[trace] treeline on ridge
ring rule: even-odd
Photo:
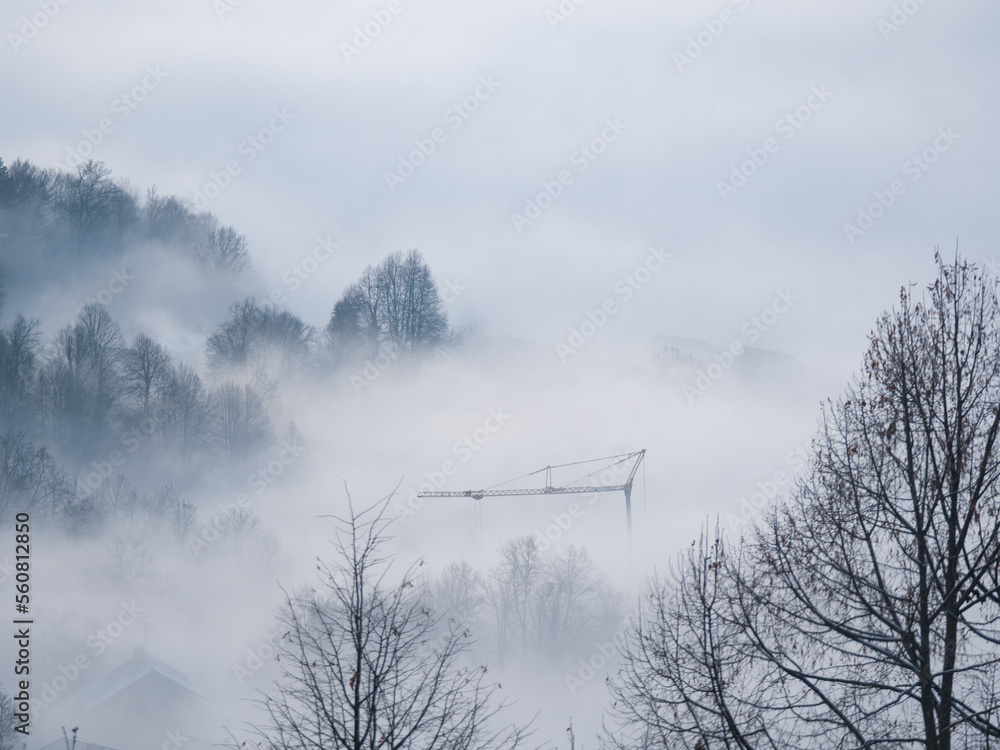
[[[6,166],[0,159],[0,498],[0,525],[10,521],[11,508],[45,504],[51,517],[79,529],[111,478],[122,471],[110,458],[125,455],[132,480],[184,490],[204,485],[208,477],[232,487],[254,458],[294,433],[294,425],[275,423],[277,384],[290,377],[339,378],[344,382],[373,358],[397,361],[403,373],[430,353],[446,351],[457,344],[430,270],[418,251],[395,252],[365,271],[334,303],[327,325],[320,330],[285,309],[261,301],[252,293],[253,273],[246,238],[208,213],[198,213],[176,196],[162,197],[153,187],[142,196],[127,180],[115,180],[104,163],[90,161],[69,173],[40,168],[23,159]],[[168,252],[193,263],[233,301],[223,322],[209,321],[202,369],[193,360],[184,361],[146,329],[129,334],[99,301],[83,306],[73,320],[52,335],[43,335],[41,321],[17,312],[5,314],[4,291],[14,285],[22,292],[38,280],[72,276],[75,270],[145,251]]]

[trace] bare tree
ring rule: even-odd
[[[826,406],[810,472],[784,507],[772,512],[741,545],[694,559],[680,591],[647,622],[665,624],[651,635],[657,652],[648,656],[633,637],[624,656],[641,664],[648,679],[626,672],[619,687],[619,697],[644,691],[654,699],[674,703],[645,718],[633,710],[627,728],[658,727],[669,741],[684,746],[815,748],[925,747],[934,750],[995,747],[1000,736],[1000,462],[996,443],[1000,422],[1000,314],[995,283],[961,260],[947,266],[938,258],[939,274],[922,299],[903,289],[899,310],[882,316],[874,332],[861,374],[838,402]],[[706,559],[713,565],[710,577],[691,575]],[[672,676],[672,688],[655,682],[660,673]]]
[[[110,590],[122,596],[132,597],[153,579],[153,559],[147,549],[142,536],[129,535],[115,535],[108,544],[107,558],[101,571],[102,582]]]
[[[538,586],[543,570],[543,559],[534,537],[525,535],[506,541],[500,548],[501,561],[490,572],[485,591],[487,599],[493,612],[497,653],[500,663],[503,664],[512,640],[519,642],[521,661],[526,661],[529,654],[529,645],[533,642],[534,618],[539,593]]]
[[[0,528],[4,528],[12,520],[15,513],[30,510],[53,499],[53,494],[63,485],[61,473],[46,448],[35,443],[23,432],[10,431],[0,435]]]
[[[591,648],[596,640],[613,631],[619,623],[620,616],[613,591],[594,564],[586,548],[568,545],[556,548],[543,555],[543,567],[538,593],[535,620],[537,651],[551,660],[557,660],[566,653],[574,651],[574,647]]]
[[[18,315],[6,330],[0,328],[0,425],[6,424],[13,425],[17,422],[23,425],[29,418],[34,416],[31,402],[32,390],[36,373],[36,364],[38,348],[38,321]]]
[[[197,242],[199,236],[212,230],[215,226],[207,226],[209,214],[201,215],[203,218],[196,217],[177,196],[160,196],[154,187],[147,190],[145,203],[142,210],[143,232],[148,240],[161,243],[189,245]]]
[[[381,301],[374,271],[370,266],[365,269],[360,280],[349,287],[335,305],[326,331],[336,356],[348,360],[352,354],[359,353],[369,356],[375,356],[378,352],[381,336],[379,326]]]
[[[202,241],[196,251],[197,256],[204,268],[219,275],[237,278],[246,273],[251,266],[246,237],[238,232],[231,226],[219,227],[211,226],[206,232]]]
[[[254,297],[249,297],[241,301],[233,303],[229,308],[230,318],[215,329],[209,337],[207,342],[208,362],[213,369],[228,369],[245,368],[250,365],[255,354],[256,346],[255,337],[260,324],[261,308]]]
[[[66,449],[80,454],[85,446],[93,447],[104,438],[112,412],[120,396],[119,383],[121,358],[125,343],[118,325],[101,305],[91,303],[81,311],[75,324],[64,329],[57,335],[45,382],[48,413],[54,433]]]
[[[127,476],[121,473],[117,473],[103,482],[94,492],[94,502],[102,516],[126,523],[131,523],[140,507],[139,495],[135,486]]]
[[[544,663],[556,663],[606,640],[619,627],[622,617],[620,596],[597,569],[585,548],[569,545],[541,551],[534,537],[524,535],[509,540],[499,547],[500,560],[483,580],[481,591],[498,659],[503,665],[515,647],[522,667],[535,667]]]
[[[125,351],[123,361],[124,386],[138,404],[142,420],[149,420],[152,415],[151,402],[169,385],[171,372],[169,356],[163,347],[145,334],[136,334],[132,347]]]
[[[358,282],[349,287],[335,305],[327,330],[334,348],[359,349],[368,356],[373,356],[381,346],[395,355],[418,353],[443,342],[448,334],[448,322],[429,268],[418,250],[411,250],[405,255],[400,251],[391,254],[375,267],[367,266]]]
[[[16,725],[15,712],[15,700],[0,688],[0,750],[13,750],[23,744],[18,740],[18,734],[15,729]]]
[[[308,360],[313,336],[313,329],[291,313],[268,304],[261,305],[252,296],[230,306],[230,317],[209,336],[207,344],[209,365],[215,369],[246,371],[257,369],[283,374],[302,368]]]
[[[169,532],[173,534],[174,538],[180,540],[188,538],[194,526],[196,517],[195,507],[178,493],[172,485],[165,485],[142,497],[141,506],[149,534]]]
[[[212,393],[210,400],[211,433],[215,448],[225,458],[230,474],[230,480],[235,480],[235,471],[259,449],[263,447],[272,436],[270,420],[263,403],[255,390],[249,385],[242,386],[229,382],[222,385]]]
[[[241,568],[252,566],[262,573],[270,573],[279,553],[279,544],[277,536],[262,524],[259,517],[251,511],[243,508],[233,507],[213,520],[212,525],[219,536],[210,549],[222,558]]]
[[[384,260],[377,270],[379,285],[384,297],[384,313],[383,334],[397,352],[407,352],[438,343],[442,340],[447,330],[447,321],[441,308],[441,302],[429,268],[418,251],[412,250],[404,256],[401,252],[393,253]]]
[[[267,750],[331,750],[481,750],[518,747],[525,735],[524,727],[496,725],[505,703],[497,701],[499,687],[487,681],[485,667],[462,666],[459,659],[468,644],[466,631],[452,628],[437,637],[439,619],[416,594],[415,569],[410,567],[395,579],[386,549],[386,503],[339,521],[335,545],[337,561],[332,564],[321,563],[322,593],[287,600],[282,619],[286,634],[278,651],[282,675],[258,702],[268,718],[267,723],[253,729],[253,734]]]
[[[71,227],[75,241],[77,257],[80,261],[88,245],[103,228],[110,224],[117,204],[124,194],[110,177],[111,170],[102,163],[90,160],[77,167],[76,174],[64,174],[57,206]]]
[[[450,618],[472,627],[479,619],[484,601],[482,590],[483,583],[482,577],[467,561],[449,563],[432,587],[432,597],[437,607]]]
[[[638,612],[630,622],[618,644],[622,662],[617,675],[609,684],[612,702],[603,738],[605,745],[616,749],[676,747],[707,749],[715,747],[753,749],[793,747],[782,743],[781,720],[770,726],[764,711],[765,697],[759,690],[763,670],[755,667],[752,650],[745,641],[739,621],[733,616],[736,585],[727,568],[725,543],[717,528],[714,535],[704,531],[697,542],[681,555],[677,580],[653,579]]]
[[[17,159],[6,168],[6,177],[0,185],[0,225],[7,236],[4,240],[5,246],[18,247],[19,253],[8,255],[8,261],[23,266],[34,265],[37,269],[48,263],[52,245],[53,226],[57,212],[54,201],[57,173],[52,170],[44,170],[23,159]]]
[[[208,398],[197,373],[187,365],[181,364],[170,371],[168,380],[163,389],[162,407],[157,427],[159,434],[172,451],[174,460],[181,463],[190,461],[201,451],[207,448],[211,440],[211,417]]]
[[[111,204],[111,215],[109,223],[112,234],[114,250],[120,256],[134,240],[140,228],[141,222],[141,216],[138,191],[128,179],[116,181],[113,193],[110,198]]]

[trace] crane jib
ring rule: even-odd
[[[545,471],[545,486],[536,488],[514,489],[491,489],[456,491],[430,491],[418,493],[419,498],[456,498],[469,497],[478,501],[488,497],[512,497],[566,494],[589,494],[603,492],[625,492],[626,518],[630,547],[632,534],[631,495],[634,479],[644,458],[645,449],[636,452],[598,459],[594,459],[556,466],[549,466],[514,480],[510,480],[501,484],[511,483]],[[635,460],[624,483],[619,485],[589,486],[570,486],[552,487],[552,470],[589,463],[615,460],[608,468],[610,468]],[[590,478],[599,472],[593,472],[575,482]]]

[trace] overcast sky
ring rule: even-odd
[[[583,0],[291,0],[1,0],[0,5],[0,157],[56,167],[95,157],[138,188],[180,195],[246,234],[263,293],[278,290],[289,309],[321,328],[345,287],[392,250],[418,248],[430,263],[454,324],[480,321],[491,335],[535,342],[469,363],[434,364],[412,382],[391,373],[358,396],[343,372],[323,396],[317,389],[283,393],[282,416],[295,420],[310,453],[253,506],[290,557],[283,579],[292,587],[305,580],[331,532],[316,516],[344,506],[343,478],[363,505],[399,484],[404,501],[450,461],[459,467],[448,488],[485,487],[545,465],[647,447],[649,482],[635,498],[637,564],[626,566],[621,501],[595,503],[564,541],[587,541],[603,568],[645,572],[690,542],[709,513],[739,514],[743,498],[794,471],[814,429],[819,397],[837,394],[858,366],[877,316],[897,302],[900,285],[934,279],[934,247],[1000,266],[995,220],[1000,164],[998,92],[1000,7],[995,1]],[[186,648],[202,677],[269,627],[267,608],[280,591],[257,584],[217,597],[208,577],[148,605],[159,628],[156,645],[183,666]],[[618,347],[650,359],[646,342],[657,336],[695,337],[723,349],[736,342],[788,353],[810,369],[762,369],[765,388],[745,394],[735,376],[696,404],[660,374],[629,371],[631,360],[603,356]],[[476,542],[469,504],[428,503],[399,533],[404,554],[427,554],[435,567],[518,533],[540,533],[569,501],[485,505],[485,541]],[[484,426],[491,409],[507,409],[510,424],[466,464],[452,446]],[[554,349],[589,319],[601,321],[601,342],[563,368]],[[65,326],[79,300],[59,289],[36,300],[48,331]],[[155,268],[163,296],[134,288],[144,301],[175,295],[188,271]],[[199,636],[213,616],[229,618],[211,632],[236,633],[223,646]],[[287,283],[295,269],[312,267],[306,278]],[[179,297],[174,308],[210,309]],[[555,698],[560,732],[563,695]],[[199,509],[211,519],[217,501]],[[52,568],[73,566],[54,555]]]
[[[621,340],[640,341],[659,334],[699,337],[723,348],[782,288],[800,297],[757,344],[789,353],[816,369],[845,376],[859,363],[865,335],[905,281],[929,281],[935,245],[952,254],[956,239],[972,259],[991,258],[996,249],[992,218],[996,203],[998,26],[1000,8],[983,0],[808,3],[756,0],[667,3],[631,0],[460,2],[437,0],[266,3],[261,0],[102,1],[7,0],[0,11],[3,157],[54,165],[88,153],[137,185],[194,198],[209,194],[208,209],[246,233],[265,288],[285,290],[289,308],[322,326],[336,298],[364,266],[394,249],[420,248],[438,276],[465,288],[449,309],[457,323],[479,316],[494,335],[528,338],[550,347],[605,300],[655,245],[672,256],[609,322]],[[281,277],[311,254],[319,237],[339,243],[338,252],[292,293]],[[531,224],[511,219],[562,173],[568,183]],[[877,194],[891,204],[863,233],[846,230]],[[239,173],[219,178],[229,162]],[[410,172],[400,161],[422,162]]]

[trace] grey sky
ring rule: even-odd
[[[672,4],[588,0],[559,23],[557,1],[486,4],[401,0],[394,15],[386,2],[268,4],[247,0],[225,11],[222,2],[71,2],[63,5],[11,0],[0,13],[5,42],[0,80],[7,97],[0,119],[4,157],[58,163],[107,117],[113,127],[91,154],[137,184],[192,198],[233,160],[241,170],[207,207],[246,233],[266,288],[283,288],[282,275],[327,235],[340,244],[339,253],[287,297],[287,304],[314,323],[323,323],[336,297],[364,265],[397,248],[420,247],[439,276],[459,279],[467,288],[452,309],[458,317],[478,312],[493,334],[530,338],[550,347],[656,245],[675,258],[612,323],[618,336],[637,341],[659,334],[697,336],[724,347],[781,286],[795,289],[802,301],[759,344],[791,353],[812,366],[850,372],[878,311],[893,303],[900,283],[930,279],[933,246],[951,252],[957,236],[969,257],[989,257],[995,249],[987,227],[995,200],[997,105],[994,95],[998,9],[988,3],[902,3],[915,12],[895,33],[883,24],[900,4],[849,2],[804,5],[773,0]],[[842,227],[898,178],[906,192],[852,245]],[[510,218],[564,169],[574,181],[519,235]],[[718,185],[772,136],[778,148],[746,183],[724,201]],[[445,137],[412,175],[391,191],[384,176],[439,127]],[[903,168],[911,156],[932,147],[940,127],[959,137],[915,183]],[[601,134],[607,118],[617,118],[626,128],[583,173],[572,154]],[[379,12],[392,20],[358,55],[340,48]],[[793,130],[776,122],[807,102],[814,85],[833,94]],[[674,56],[712,26],[723,31],[681,71]],[[262,151],[245,139],[271,125],[275,108],[294,116]],[[477,111],[458,121],[450,107],[472,96]],[[120,97],[145,83],[133,110]],[[31,40],[32,15],[47,22]],[[499,84],[492,92],[480,86],[481,75]]]
[[[1000,122],[997,99],[999,6],[989,2],[718,0],[678,3],[631,0],[362,1],[168,0],[5,0],[0,8],[0,156],[53,166],[77,153],[107,162],[116,177],[195,200],[247,235],[263,295],[277,289],[290,309],[321,328],[344,288],[393,249],[420,248],[444,290],[447,312],[457,324],[478,320],[508,348],[432,365],[410,380],[389,368],[358,395],[342,372],[323,392],[282,384],[280,418],[294,420],[310,451],[251,507],[281,538],[291,587],[307,580],[331,533],[315,516],[343,509],[342,479],[362,506],[387,493],[402,476],[402,498],[449,459],[460,468],[448,489],[483,487],[552,463],[647,447],[649,507],[637,503],[637,567],[645,573],[688,543],[709,513],[739,513],[741,500],[794,463],[789,456],[815,432],[818,398],[837,394],[860,364],[868,333],[904,283],[932,281],[934,246],[980,261],[994,259]],[[642,368],[654,336],[693,337],[725,350],[734,342],[786,353],[809,368],[797,371],[785,360],[719,380],[712,397],[688,403],[674,382]],[[169,297],[193,284],[192,270],[152,255],[120,301],[182,356],[183,308]],[[470,511],[457,504],[429,506],[407,519],[399,536],[405,554],[426,554],[434,570],[459,555],[475,556]],[[269,582],[228,593],[236,609],[212,598],[212,581],[195,580],[175,601],[198,600],[233,633],[230,659],[261,638],[279,590]],[[615,501],[591,507],[563,541],[587,543],[602,568],[623,573],[622,507]],[[498,540],[543,529],[569,503],[562,497],[488,508],[485,564]],[[512,415],[483,451],[465,462],[453,447],[500,407]],[[173,593],[156,606],[161,632],[200,634],[210,616],[169,606]],[[54,289],[34,300],[49,332],[66,324],[81,300]],[[562,365],[555,348],[613,303],[592,343]],[[392,19],[359,53],[344,49],[365,24]],[[844,226],[873,204],[879,216],[851,242]],[[511,219],[556,193],[529,225]],[[191,648],[208,662],[215,646],[191,634]],[[709,42],[691,62],[679,60],[699,38]],[[50,562],[50,581],[68,564],[59,557]],[[222,503],[205,492],[203,514]],[[670,257],[651,264],[651,247]],[[119,316],[130,335],[137,320]]]

